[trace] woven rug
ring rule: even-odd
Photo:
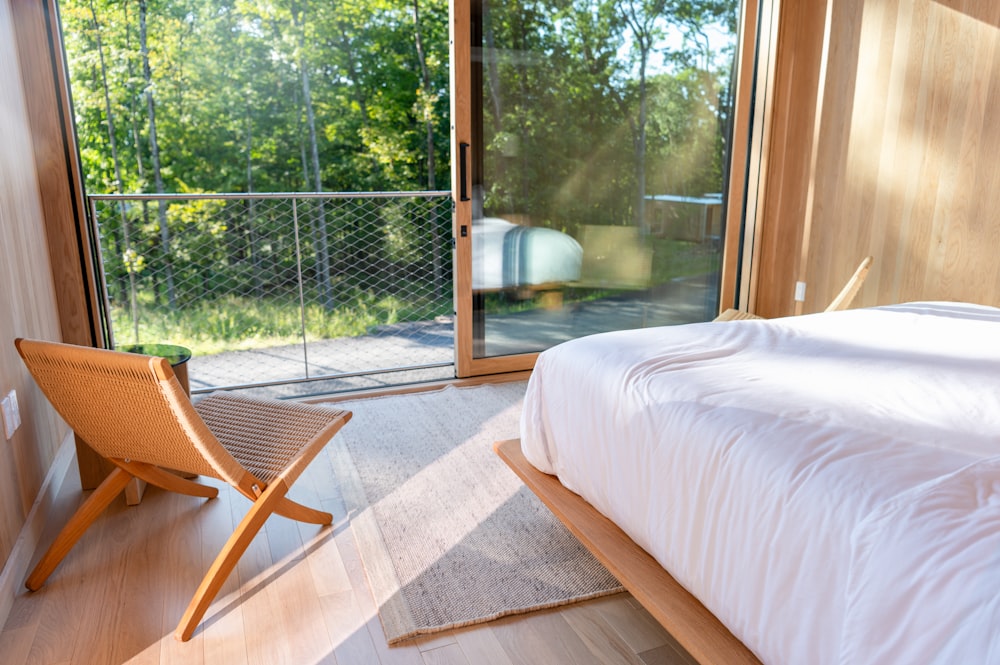
[[[520,408],[526,383],[520,382],[366,399],[337,405],[354,411],[353,419],[336,437],[330,448],[357,542],[389,645],[411,637],[618,592],[621,586],[522,483],[491,450],[494,441],[518,437]]]

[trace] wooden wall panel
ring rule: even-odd
[[[58,339],[60,334],[54,283],[51,275],[41,198],[37,179],[25,98],[19,69],[10,0],[0,0],[0,103],[0,397],[12,389],[17,391],[23,424],[8,443],[0,433],[0,561],[6,563],[25,518],[67,430],[35,386],[12,345],[15,337],[28,336]]]
[[[962,300],[1000,305],[1000,215],[1000,159],[1000,124],[988,120],[1000,99],[1000,3],[965,0],[837,0],[827,9],[826,3],[785,3],[781,35],[791,40],[778,47],[778,78],[786,82],[775,103],[787,125],[772,128],[789,137],[773,155],[764,207],[764,245],[759,270],[756,312],[769,317],[797,312],[791,297],[796,279],[807,281],[806,299],[800,308],[806,312],[823,310],[864,256],[872,253],[876,262],[854,306],[928,299]],[[815,164],[803,167],[816,136]],[[787,256],[798,242],[799,257],[792,262]],[[830,42],[824,46],[820,35],[829,28]],[[812,115],[807,110],[818,103],[822,112]]]
[[[765,316],[773,316],[776,311],[791,311],[794,283],[802,241],[810,169],[809,165],[813,136],[811,119],[815,116],[822,48],[823,22],[822,3],[786,2],[781,2],[771,117],[770,138],[766,146],[763,200],[758,213],[749,302],[750,310]]]
[[[82,345],[102,345],[98,324],[98,289],[87,238],[89,230],[69,93],[56,0],[17,0],[11,3],[28,124],[35,161],[38,188],[42,193],[42,210],[46,232],[62,341]],[[78,438],[76,445],[79,472],[83,489],[93,489],[110,472],[111,466]]]

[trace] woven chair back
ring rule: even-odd
[[[71,428],[101,456],[143,462],[180,471],[209,476],[235,483],[245,474],[238,462],[224,449],[195,410],[165,359],[113,351],[18,338],[15,345],[36,382],[54,407]]]

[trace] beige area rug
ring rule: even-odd
[[[618,592],[622,587],[523,484],[491,450],[494,441],[518,437],[520,409],[526,383],[521,382],[366,399],[338,405],[353,411],[355,416],[330,445],[336,471],[351,517],[351,523],[389,644],[415,636]]]

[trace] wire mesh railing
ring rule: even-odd
[[[286,395],[411,382],[453,376],[451,202],[448,192],[379,193],[96,195],[88,197],[97,232],[108,310],[108,336],[113,345],[171,343],[188,347],[194,355],[188,365],[192,393],[221,389],[268,389],[269,394]]]

